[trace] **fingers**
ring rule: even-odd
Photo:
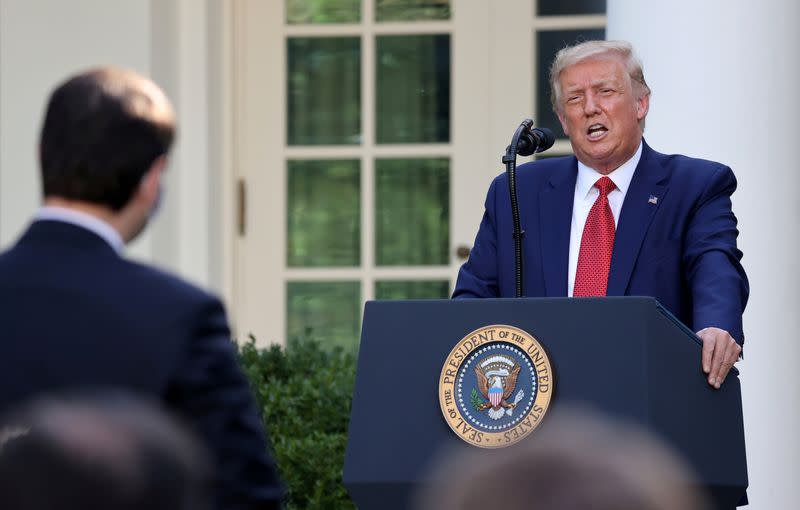
[[[719,389],[730,370],[738,359],[741,352],[741,347],[731,336],[727,331],[717,328],[706,328],[697,333],[703,342],[702,357],[702,363],[704,372],[708,374],[708,384]]]
[[[708,383],[718,389],[720,387],[719,374],[722,368],[722,363],[724,359],[726,349],[724,345],[724,340],[715,332],[709,336],[709,342],[713,347],[713,354],[711,364],[711,368],[709,372]]]
[[[713,335],[709,327],[697,332],[698,337],[700,337],[703,342],[702,353],[702,364],[703,370],[706,374],[710,374],[711,370],[711,366],[714,350],[715,343],[713,341],[709,341]]]
[[[715,388],[719,388],[724,381],[730,370],[738,359],[741,352],[741,346],[731,338],[729,340],[725,339],[726,346],[725,353],[721,364],[719,373],[717,375]]]

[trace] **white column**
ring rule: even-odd
[[[204,285],[209,284],[209,219],[211,215],[209,184],[210,177],[209,158],[208,84],[207,3],[194,0],[164,0],[153,3],[152,21],[153,35],[152,55],[154,80],[162,86],[172,101],[176,110],[178,131],[175,145],[171,153],[164,184],[164,199],[161,213],[152,226],[153,247],[151,253],[153,261],[180,273],[195,282]]]
[[[1,0],[0,5],[0,123],[0,246],[5,247],[16,239],[41,201],[40,182],[37,151],[39,132],[47,98],[55,86],[72,74],[98,65],[110,64],[131,68],[148,75],[150,68],[150,2],[135,2],[99,0]],[[149,254],[149,236],[143,236],[135,249],[136,253]]]
[[[223,21],[219,19],[222,5],[212,0],[156,0],[131,2],[119,0],[1,0],[0,5],[0,191],[0,247],[6,247],[16,239],[41,201],[37,150],[39,131],[48,94],[67,76],[90,67],[108,65],[131,68],[149,76],[162,86],[174,103],[178,118],[178,138],[165,181],[165,194],[161,210],[148,229],[127,251],[132,257],[149,260],[173,270],[197,283],[223,290],[231,279],[227,272],[231,242],[223,233],[229,230],[231,202],[221,138],[231,129],[222,125],[221,99],[227,78],[219,75],[224,58],[222,52]]]
[[[740,184],[734,196],[734,210],[740,221],[739,245],[745,254],[743,262],[751,283],[751,297],[745,313],[745,359],[740,362],[752,510],[793,508],[800,499],[800,379],[798,375],[800,314],[798,249],[800,245],[800,172],[796,136],[800,105],[797,87],[800,76],[800,3],[792,0],[764,0],[757,2],[738,0],[608,0],[608,38],[631,40],[644,62],[645,76],[653,91],[645,138],[656,150],[712,159],[732,166]]]

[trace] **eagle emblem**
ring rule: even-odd
[[[466,443],[483,448],[502,448],[521,441],[537,427],[548,410],[554,387],[552,368],[548,355],[543,346],[529,333],[514,326],[495,324],[476,329],[461,339],[445,358],[439,380],[439,400],[444,419],[453,432]]]
[[[481,360],[474,369],[477,380],[478,389],[483,398],[479,397],[478,392],[473,389],[472,396],[472,404],[474,409],[479,412],[488,410],[487,415],[494,420],[499,420],[505,415],[511,416],[518,403],[524,398],[524,391],[519,389],[512,402],[508,402],[515,390],[521,367],[513,358],[505,355],[492,355]]]

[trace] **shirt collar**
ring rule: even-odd
[[[642,151],[642,144],[641,141],[636,151],[633,156],[619,167],[607,175],[612,180],[619,191],[625,195],[632,179],[635,170],[641,157]],[[603,175],[579,161],[578,162],[578,175],[576,183],[576,190],[579,197],[586,197],[596,182]]]
[[[42,206],[37,212],[35,216],[35,220],[42,220],[59,221],[77,226],[93,232],[107,242],[117,253],[122,253],[124,246],[124,242],[119,233],[110,225],[94,216],[72,209],[54,206]]]

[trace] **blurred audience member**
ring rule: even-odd
[[[614,422],[593,414],[573,410],[550,416],[542,425],[541,429],[519,444],[504,449],[490,450],[472,448],[447,455],[435,471],[435,483],[421,494],[419,508],[426,510],[485,510],[489,509],[520,510],[703,510],[707,508],[705,498],[694,485],[687,469],[668,449],[643,431],[631,425]]]
[[[207,510],[212,509],[211,467],[205,451],[184,429],[157,408],[136,400],[116,397],[112,399],[40,400],[7,417],[2,423],[4,433],[0,447],[0,508],[22,510]]]

